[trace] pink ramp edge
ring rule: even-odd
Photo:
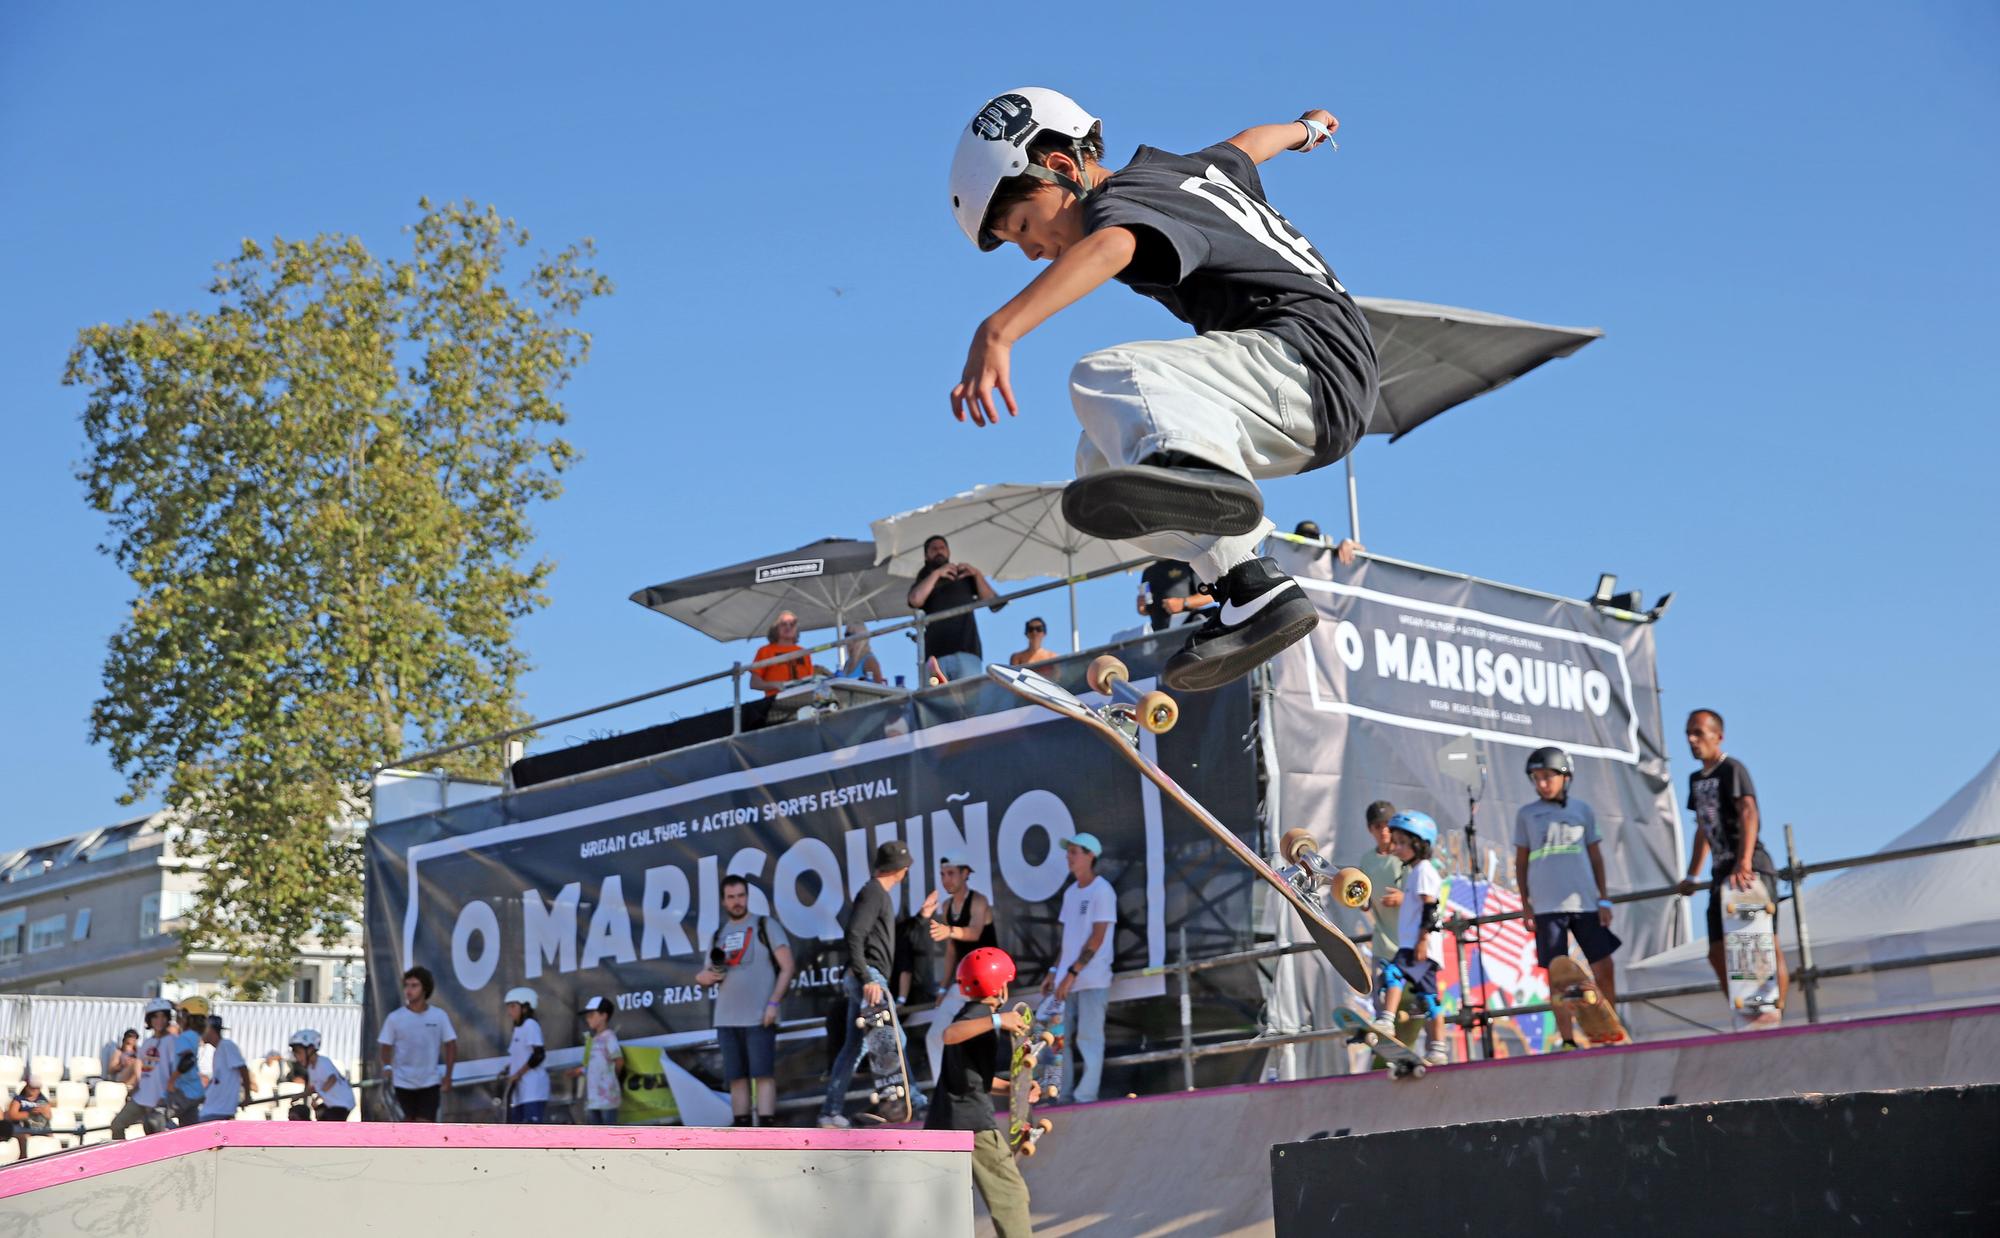
[[[784,1151],[898,1151],[971,1153],[975,1139],[971,1132],[886,1129],[841,1131],[810,1128],[730,1128],[395,1124],[391,1123],[318,1123],[217,1121],[128,1141],[96,1144],[0,1168],[0,1199],[167,1159],[218,1148],[503,1148],[679,1150],[724,1149]]]

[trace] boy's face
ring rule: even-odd
[[[404,1001],[407,1005],[414,1006],[423,1000],[423,987],[421,981],[414,977],[409,977],[404,979],[402,987]]]
[[[1530,772],[1529,777],[1540,799],[1547,801],[1554,801],[1561,797],[1566,789],[1567,779],[1564,775],[1551,770],[1539,769]]]
[[[1692,756],[1705,764],[1720,758],[1722,733],[1712,717],[1706,714],[1690,715],[1686,729],[1686,736]]]
[[[609,1019],[609,1013],[601,1010],[586,1011],[584,1017],[588,1031],[593,1034],[601,1033],[608,1025]]]
[[[1391,830],[1389,835],[1390,853],[1407,862],[1414,859],[1413,836],[1403,831],[1397,830]]]
[[[1368,831],[1375,844],[1377,854],[1391,854],[1390,832],[1386,822],[1378,822],[1367,825]]]
[[[940,868],[939,872],[941,881],[947,893],[955,896],[963,890],[968,870],[958,866],[948,865]]]
[[[1093,872],[1095,858],[1088,849],[1071,844],[1066,847],[1068,869],[1073,878],[1082,883]]]
[[[1014,204],[993,221],[991,232],[1002,241],[1016,244],[1031,261],[1053,260],[1084,238],[1082,211],[1072,194],[1054,185],[1044,185],[1028,198]]]

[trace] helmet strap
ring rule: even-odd
[[[1094,186],[1054,171],[1043,165],[1030,162],[1022,174],[1059,186],[1072,194],[1076,201],[1081,202],[1094,190]],[[1070,152],[1081,172],[1087,177],[1087,159],[1082,150],[1081,143],[1073,142]]]

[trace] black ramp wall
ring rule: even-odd
[[[2000,1234],[2000,1086],[1823,1095],[1558,1116],[1315,1140],[1271,1148],[1275,1231],[1282,1238],[1333,1233],[1455,1235],[1586,1234],[1702,1236],[1862,1233]]]

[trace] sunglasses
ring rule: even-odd
[[[1026,628],[1026,632],[1031,633],[1041,633],[1045,634],[1047,630],[1044,626],[1038,625],[1031,625]]]

